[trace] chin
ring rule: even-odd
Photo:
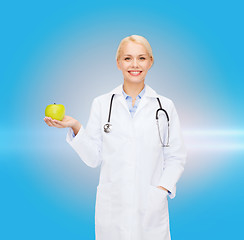
[[[137,77],[133,78],[129,77],[130,78],[124,78],[126,82],[131,83],[142,83],[144,80],[144,78],[135,78]]]
[[[126,82],[133,84],[139,84],[145,81],[143,80],[145,79],[129,79],[131,80],[126,80]]]

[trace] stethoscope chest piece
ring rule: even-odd
[[[113,124],[108,123],[104,125],[104,132],[106,133],[110,133],[112,125]]]

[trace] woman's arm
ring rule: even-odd
[[[79,131],[81,127],[81,123],[80,125],[79,121],[76,121],[72,127],[71,127],[75,135],[77,135],[77,134]]]
[[[69,128],[66,138],[66,140],[77,153],[80,157],[85,163],[87,165],[94,168],[100,165],[101,161],[101,155],[100,157],[101,147],[101,140],[100,121],[100,117],[99,102],[95,98],[92,103],[91,112],[90,110],[90,115],[86,129],[79,123],[79,121],[69,116],[65,115],[62,121],[56,120],[49,117],[45,117],[44,120],[46,124],[52,127],[63,128]]]
[[[102,135],[100,126],[100,105],[99,101],[96,97],[92,103],[89,119],[86,128],[80,125],[78,121],[73,124],[67,133],[66,140],[70,145],[77,153],[84,163],[88,166],[94,168],[98,167],[102,161],[101,153],[102,141]],[[74,132],[75,138],[73,135]]]

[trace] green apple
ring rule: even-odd
[[[53,103],[55,104],[51,104],[46,107],[45,112],[45,116],[50,117],[53,119],[54,119],[62,121],[63,118],[65,114],[65,109],[64,105],[60,104]]]

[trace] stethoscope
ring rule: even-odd
[[[159,107],[161,108],[157,109],[156,114],[156,121],[158,129],[159,136],[162,147],[169,147],[169,118],[168,114],[166,110],[162,108],[161,103],[159,99],[160,98],[157,98],[159,105]],[[163,144],[161,137],[159,124],[158,117],[158,113],[159,111],[163,111],[165,114],[167,119],[168,127],[167,142],[166,146],[165,144]],[[108,120],[108,121],[104,126],[104,132],[106,133],[110,133],[112,125],[110,122],[111,112],[113,99],[115,94],[113,94],[111,98],[110,105]]]

